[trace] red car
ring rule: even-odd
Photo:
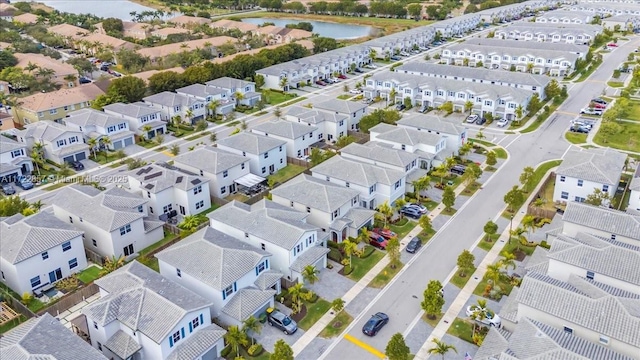
[[[347,76],[343,74],[340,74],[338,77],[338,78],[343,79],[347,79]]]
[[[396,236],[398,235],[394,232],[388,229],[378,228],[374,228],[372,231],[382,236],[386,239],[389,239]]]
[[[383,250],[385,249],[388,243],[388,241],[382,236],[374,232],[370,232],[369,235],[369,241],[370,245]]]
[[[317,83],[315,84],[322,86],[326,86],[327,84],[323,81],[319,80],[315,82]]]
[[[606,109],[606,105],[598,103],[592,102],[594,103],[591,103],[590,107],[592,107],[596,109]]]
[[[617,47],[619,46],[615,43],[610,43],[606,45],[609,47]]]

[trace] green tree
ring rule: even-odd
[[[246,335],[250,331],[255,334],[259,335],[261,333],[262,325],[259,320],[252,315],[250,317],[243,321],[243,325],[242,330]],[[252,337],[251,337],[251,343],[253,346],[254,342],[254,338]]]
[[[535,174],[535,170],[532,167],[528,166],[523,169],[523,171],[519,178],[521,185],[526,186],[527,183],[532,179]]]
[[[335,39],[327,37],[313,37],[312,40],[313,46],[313,50],[314,54],[317,54],[323,52],[329,51],[338,48],[338,43]]]
[[[519,125],[519,123],[522,118],[524,114],[524,110],[521,104],[519,104],[516,108],[515,110],[516,120],[518,123]]]
[[[132,73],[139,72],[148,64],[149,58],[144,57],[134,50],[123,48],[116,53],[116,58],[118,59],[118,63],[128,72]]]
[[[26,209],[30,207],[30,204],[25,200],[19,196],[16,195],[12,196],[7,196],[0,198],[0,217],[7,217],[15,215],[22,212]]]
[[[519,207],[523,204],[525,199],[522,191],[517,186],[513,186],[513,187],[503,198],[504,202],[508,205],[508,209],[511,213],[515,212],[515,209]]]
[[[141,101],[146,94],[146,85],[143,79],[131,76],[125,76],[112,80],[107,89],[107,95],[113,97],[122,96],[127,102],[131,103]]]
[[[470,115],[473,108],[474,103],[471,101],[469,100],[465,102],[464,107],[466,113],[467,111]]]
[[[413,3],[408,5],[407,6],[407,11],[412,18],[419,20],[421,15],[422,9],[422,4]]]
[[[173,71],[161,71],[149,77],[148,82],[149,91],[154,94],[166,91],[173,91],[184,86],[183,79],[181,75]]]
[[[342,244],[343,244],[343,250],[346,256],[348,256],[349,260],[349,266],[353,265],[352,264],[352,256],[357,250],[357,243],[354,242],[349,240],[344,240]]]
[[[467,167],[464,173],[461,177],[462,180],[465,185],[465,186],[469,186],[479,179],[483,172],[477,164],[473,163],[468,166]]]
[[[408,360],[410,353],[410,348],[406,345],[404,337],[401,333],[397,333],[392,336],[385,349],[385,354],[389,360]]]
[[[419,220],[418,221],[419,226],[426,232],[431,232],[433,229],[430,217],[425,215],[426,216],[421,216]]]
[[[500,267],[506,269],[504,270],[508,270],[508,268],[516,269],[517,266],[515,262],[516,258],[517,257],[513,254],[507,251],[503,250],[500,254],[502,258],[498,263]]]
[[[71,170],[69,163],[65,162],[58,167],[57,175],[61,177],[67,177],[73,174],[73,170]]]
[[[102,21],[102,27],[107,34],[116,34],[121,35],[124,30],[123,22],[121,19],[115,18],[107,18]]]
[[[542,104],[541,103],[538,93],[534,93],[529,101],[526,108],[527,112],[531,115],[535,114],[540,108]]]
[[[431,319],[436,319],[438,315],[440,315],[445,302],[442,292],[443,287],[441,283],[437,280],[430,280],[426,288],[423,293],[423,300],[421,303],[421,307],[425,312],[426,316]]]
[[[418,202],[421,198],[421,192],[427,190],[431,187],[431,178],[429,175],[425,175],[413,181],[412,184],[414,188],[414,191],[418,200]]]
[[[435,338],[433,338],[432,341],[434,343],[435,347],[429,349],[428,352],[430,354],[437,355],[441,355],[443,360],[444,360],[445,356],[448,352],[452,350],[456,353],[457,353],[457,349],[452,345],[447,344],[442,341]]]
[[[485,240],[490,242],[492,240],[492,236],[496,234],[498,229],[498,225],[492,221],[490,220],[485,224],[483,229],[486,235]]]
[[[17,65],[18,61],[16,57],[10,52],[5,50],[1,51],[0,52],[0,71],[8,67],[12,67],[16,65]]]
[[[388,254],[390,259],[390,264],[391,268],[395,269],[396,268],[400,261],[400,243],[396,235],[390,239],[388,241],[386,248]]]
[[[473,149],[473,147],[471,143],[470,142],[466,142],[459,148],[458,153],[458,154],[464,159],[466,155],[472,151]]]
[[[365,133],[369,133],[369,129],[381,123],[384,123],[394,125],[397,121],[401,119],[402,115],[398,111],[394,110],[377,109],[373,111],[373,112],[362,117],[359,124],[360,126],[360,130]]]
[[[227,331],[227,332],[224,336],[226,342],[236,354],[236,357],[239,357],[240,346],[247,346],[248,344],[247,334],[243,331],[237,326],[230,326]]]
[[[445,206],[446,211],[450,211],[453,206],[455,203],[455,194],[453,190],[450,186],[446,186],[443,193],[442,202]]]
[[[453,112],[453,103],[450,101],[448,101],[444,103],[439,107],[439,110],[446,112],[448,114],[454,113]]]
[[[198,132],[200,132],[206,130],[208,126],[207,122],[204,120],[200,120],[196,122],[195,130]]]
[[[608,121],[606,121],[602,123],[600,127],[599,134],[601,138],[604,143],[608,143],[608,139],[612,136],[616,135],[622,131],[622,127],[618,124],[614,122]]]
[[[265,84],[265,80],[263,75],[257,74],[254,77],[255,87],[256,85],[256,90],[260,90]]]
[[[180,152],[180,147],[176,144],[174,144],[170,149],[170,153],[175,156],[177,156]]]
[[[282,115],[282,111],[280,107],[276,107],[273,111],[274,116],[279,120]]]
[[[113,256],[109,257],[106,257],[106,258],[103,264],[102,269],[98,275],[103,276],[112,272],[116,270],[125,265],[126,262],[124,257],[122,256],[118,257]]]
[[[599,188],[594,188],[594,192],[588,195],[587,196],[584,202],[591,205],[600,206],[604,204],[608,204],[609,200],[610,200],[610,196],[608,192],[604,192]]]
[[[457,265],[459,268],[459,275],[462,277],[466,276],[466,272],[469,270],[474,268],[474,265],[475,257],[470,251],[465,249],[458,257],[457,260]]]
[[[388,220],[390,219],[393,214],[393,210],[391,206],[389,204],[386,200],[383,204],[379,205],[377,209],[376,208],[377,214],[381,215],[379,217],[384,221],[384,225],[382,226],[386,228]]]
[[[490,166],[492,166],[496,165],[497,161],[496,157],[496,153],[494,151],[490,151],[487,153],[486,160],[486,164]]]
[[[294,360],[293,350],[291,348],[283,339],[279,339],[275,344],[273,353],[270,355],[269,360]]]
[[[319,280],[318,276],[320,272],[314,265],[308,265],[303,268],[302,275],[304,281],[310,283],[308,284],[313,284]]]

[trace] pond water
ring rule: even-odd
[[[39,2],[57,10],[63,12],[79,14],[85,14],[89,13],[104,18],[112,17],[121,19],[127,21],[131,21],[133,17],[129,14],[134,11],[138,12],[147,11],[155,11],[154,9],[140,5],[131,1],[125,0],[44,0],[31,1],[34,2]],[[173,13],[171,17],[178,16]]]
[[[372,31],[372,27],[368,26],[344,24],[319,21],[308,20],[277,19],[269,18],[246,18],[241,20],[244,22],[260,25],[266,22],[273,22],[276,26],[285,27],[286,24],[290,24],[302,22],[310,22],[313,26],[313,33],[316,33],[324,37],[328,37],[336,39],[352,39],[369,36]]]

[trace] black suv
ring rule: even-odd
[[[78,171],[78,170],[82,170],[84,169],[84,165],[79,161],[72,161],[74,162],[70,162],[70,166],[75,170]]]

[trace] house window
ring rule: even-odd
[[[193,189],[193,193],[194,195],[202,192],[202,186],[200,185],[198,186]]]
[[[62,248],[63,252],[65,252],[71,249],[71,244],[70,242],[66,242],[62,244]]]
[[[560,182],[565,182],[566,178],[565,176],[560,176]]]
[[[578,187],[582,187],[583,185],[583,180],[578,180],[577,185]]]
[[[220,192],[221,194],[225,194],[226,192],[226,187],[224,186],[220,188]]]
[[[40,285],[41,283],[40,276],[33,277],[35,278],[30,279],[31,287],[34,288]]]
[[[561,194],[561,198],[567,200],[569,197],[569,193],[567,192],[562,192]]]
[[[401,180],[397,181],[394,185],[394,190],[398,189],[401,185]]]
[[[176,331],[172,336],[170,339],[170,345],[177,343],[181,338],[181,336],[180,331]]]
[[[228,176],[228,171],[226,170],[224,171],[223,172],[223,178],[229,177]]]
[[[124,255],[127,256],[132,255],[134,253],[134,249],[133,244],[129,244],[123,248]]]
[[[283,162],[283,158],[281,158],[280,161],[281,165]]]
[[[97,247],[97,241],[94,239],[92,239],[92,245],[95,247]]]
[[[126,225],[120,228],[120,235],[125,235],[127,233],[131,232],[131,225],[129,224]]]
[[[266,246],[265,243],[261,243],[261,248],[262,250],[266,250]]]
[[[246,232],[245,231],[244,236],[245,238],[249,238],[249,234]]]
[[[229,285],[228,287],[224,289],[223,294],[223,298],[226,299],[226,297],[230,296],[234,291],[233,285]]]
[[[192,329],[196,329],[200,324],[200,322],[199,317],[197,317],[193,319],[191,323],[191,327]]]
[[[245,163],[242,163],[241,165],[241,169],[245,169]]]
[[[310,207],[306,207],[307,214],[308,213],[312,212],[311,211],[311,208]]]
[[[603,185],[602,190],[604,192],[608,192],[609,188],[609,186],[607,185]]]
[[[406,145],[402,144],[401,147],[402,150],[406,150]]]
[[[266,167],[262,167],[261,171],[262,169],[262,173],[266,173]]]
[[[264,159],[267,159],[268,157],[268,152],[264,153]]]
[[[46,251],[41,254],[43,260],[47,260],[49,257],[48,252]]]
[[[616,240],[616,235],[614,234],[611,235],[611,240]]]
[[[607,336],[601,335],[599,337],[599,342],[605,345],[608,345],[609,343],[609,338]]]
[[[265,262],[263,262],[259,264],[257,268],[257,273],[259,274],[265,270],[266,268]]]
[[[181,277],[181,270],[180,269],[176,269],[176,275],[179,277]]]
[[[333,219],[337,218],[339,214],[339,210],[335,210],[333,213]]]
[[[77,258],[74,258],[68,261],[69,267],[71,269],[72,269],[78,266]]]
[[[142,213],[143,211],[143,207],[141,204],[140,207],[139,205],[137,209],[138,211],[138,212]]]
[[[197,202],[195,206],[196,209],[199,209],[204,207],[204,201],[202,200],[198,202]]]
[[[167,213],[171,211],[172,209],[172,204],[170,204],[163,207],[163,213]]]
[[[96,329],[98,329],[98,325],[96,321],[93,321],[93,327]]]
[[[576,196],[574,200],[574,201],[579,202],[584,202],[585,200],[586,199],[578,196]]]
[[[594,272],[590,271],[587,271],[586,276],[587,279],[589,279],[593,280],[595,275]]]
[[[564,331],[569,334],[572,334],[573,333],[573,329],[569,327],[565,326],[564,327]]]

